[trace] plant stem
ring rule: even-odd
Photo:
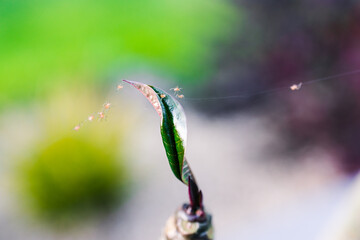
[[[190,205],[189,204],[185,204],[180,208],[167,220],[166,224],[161,240],[213,240],[213,234],[212,219],[211,215],[204,212],[202,218],[195,217],[191,212],[190,215],[188,210]]]

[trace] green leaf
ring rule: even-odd
[[[188,164],[185,157],[185,150],[187,138],[186,116],[180,103],[173,97],[166,92],[156,87],[133,81],[123,80],[136,88],[148,99],[159,115],[161,120],[161,132],[163,143],[171,169],[175,176],[181,181],[187,185],[189,177],[195,179]]]

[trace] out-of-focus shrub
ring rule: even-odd
[[[55,219],[82,216],[87,213],[108,211],[117,205],[116,203],[122,198],[125,193],[127,180],[126,170],[123,165],[120,165],[115,151],[105,146],[101,146],[95,142],[80,136],[73,135],[71,136],[66,136],[44,147],[42,145],[29,160],[22,169],[24,194],[29,198],[31,205],[37,213],[47,217],[51,217]]]
[[[59,88],[45,101],[38,102],[31,112],[36,120],[32,126],[32,132],[37,133],[33,137],[33,143],[21,152],[16,182],[24,209],[51,222],[59,220],[64,223],[72,219],[81,220],[99,214],[105,214],[116,210],[130,191],[131,177],[129,173],[128,154],[123,144],[127,134],[126,128],[130,126],[131,112],[121,113],[121,97],[112,96],[112,105],[106,114],[106,118],[102,120],[98,119],[97,112],[101,111],[104,101],[89,85],[73,87],[69,86]],[[82,121],[80,131],[72,130]],[[89,115],[94,115],[93,121],[87,121]]]

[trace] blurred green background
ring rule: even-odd
[[[213,71],[211,65],[215,63],[213,56],[220,42],[229,38],[232,28],[231,24],[236,16],[228,3],[221,1],[189,1],[145,0],[131,1],[106,0],[102,1],[84,0],[75,1],[35,0],[1,0],[0,5],[0,107],[7,103],[14,101],[27,100],[44,94],[49,88],[68,81],[80,81],[85,84],[94,83],[102,84],[117,77],[136,72],[140,69],[149,69],[174,79],[189,83],[200,82]]]
[[[89,213],[93,212],[102,211],[106,212],[111,210],[116,202],[125,196],[124,190],[126,186],[128,177],[124,168],[119,166],[118,162],[114,153],[114,148],[100,146],[93,141],[82,137],[74,136],[68,136],[56,141],[48,146],[45,144],[34,154],[33,158],[28,163],[23,165],[20,173],[22,181],[21,185],[25,187],[25,199],[32,198],[31,205],[38,213],[50,220],[58,220],[78,219]]]

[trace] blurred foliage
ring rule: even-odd
[[[231,43],[222,51],[221,64],[212,78],[211,82],[196,93],[198,97],[211,97],[239,95],[252,95],[252,97],[222,99],[218,101],[212,101],[210,105],[205,101],[194,102],[200,109],[211,114],[228,114],[245,110],[265,114],[275,123],[281,123],[280,128],[288,147],[289,153],[293,156],[295,148],[301,151],[316,147],[324,149],[337,159],[337,162],[345,172],[353,173],[360,169],[360,149],[357,142],[360,137],[360,87],[359,74],[350,75],[307,84],[299,92],[271,91],[277,88],[288,88],[293,84],[353,71],[359,69],[360,57],[360,1],[346,0],[323,1],[319,0],[285,1],[271,0],[235,0],[234,3],[246,13],[241,34],[233,38]],[[270,94],[260,94],[266,92]]]
[[[50,217],[56,220],[61,220],[81,216],[90,212],[102,212],[111,210],[122,196],[125,192],[125,187],[127,180],[125,168],[119,165],[114,151],[103,146],[100,146],[82,137],[72,136],[67,136],[44,148],[40,149],[35,153],[30,161],[23,167],[25,190],[30,198],[35,211],[43,216]]]
[[[43,94],[47,87],[57,82],[66,82],[69,77],[91,81],[100,81],[141,68],[148,68],[174,77],[178,77],[185,81],[201,80],[211,72],[211,63],[214,62],[213,55],[217,42],[228,38],[235,15],[229,3],[218,0],[211,1],[201,0],[196,1],[184,0],[179,1],[157,0],[142,0],[132,1],[106,0],[102,1],[86,0],[73,1],[67,0],[62,1],[48,0],[0,0],[0,104],[17,99],[28,99],[37,94]]]
[[[122,105],[114,103],[107,115],[105,120],[99,121],[95,118],[93,122],[84,121],[79,131],[71,130],[82,120],[86,120],[90,114],[96,115],[96,111],[100,111],[102,106],[97,95],[95,94],[95,90],[91,91],[91,85],[86,88],[68,86],[65,92],[62,87],[52,93],[54,94],[38,106],[36,114],[37,118],[33,127],[36,134],[33,138],[33,143],[23,156],[18,169],[17,180],[21,198],[27,208],[33,215],[60,223],[66,223],[72,220],[82,220],[95,214],[105,214],[119,206],[129,192],[131,180],[127,163],[127,155],[123,142],[126,135],[126,126],[131,125],[131,112],[127,113],[127,118],[120,117],[118,109]]]

